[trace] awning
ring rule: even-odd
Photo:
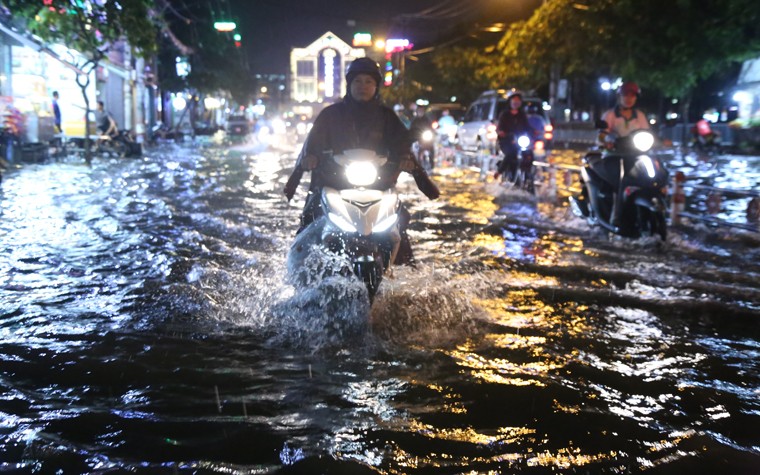
[[[46,53],[54,59],[60,62],[65,66],[79,74],[86,75],[86,73],[73,64],[63,59],[54,52],[44,45],[38,40],[20,33],[12,29],[1,22],[0,23],[0,31],[1,31],[14,39],[23,45],[36,51]]]

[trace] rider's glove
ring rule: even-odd
[[[304,172],[297,167],[293,172],[289,178],[284,188],[284,194],[289,202],[293,197],[300,182],[303,173]]]
[[[319,163],[319,159],[317,156],[309,154],[304,157],[301,164],[301,168],[305,170],[312,170],[317,167]]]
[[[411,173],[420,167],[418,163],[413,156],[409,155],[401,160],[399,165],[399,169],[404,172]]]

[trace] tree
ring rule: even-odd
[[[165,32],[171,32],[171,35],[165,34],[162,40],[159,61],[163,67],[159,67],[160,81],[164,90],[176,92],[189,89],[199,93],[214,93],[220,90],[228,91],[237,102],[243,104],[248,102],[253,87],[244,54],[233,39],[238,30],[231,32],[218,32],[213,25],[215,19],[230,19],[221,13],[213,10],[215,2],[177,2],[175,7],[166,0],[159,1],[166,26]],[[177,77],[175,70],[175,57],[179,56],[187,56],[190,66],[190,73],[185,77]]]
[[[551,65],[558,65],[564,75],[579,75],[608,72],[613,75],[635,80],[668,96],[683,99],[688,108],[688,98],[698,83],[739,61],[755,56],[760,52],[760,3],[752,0],[676,0],[663,2],[659,0],[600,0],[581,2],[570,0],[547,0],[529,20],[512,25],[499,44],[499,49],[506,62],[521,61],[526,67],[526,77],[549,81]]]
[[[484,90],[504,87],[504,81],[498,70],[491,66],[499,59],[495,54],[493,47],[467,46],[455,46],[447,49],[438,49],[434,52],[431,60],[437,71],[441,87],[461,91],[457,96],[462,102],[467,103],[475,99],[480,92]]]
[[[82,93],[86,108],[85,133],[85,158],[88,164],[91,160],[90,143],[89,137],[91,129],[89,117],[90,105],[86,90],[89,85],[92,71],[96,70],[108,53],[118,42],[126,39],[135,49],[136,55],[151,55],[156,49],[157,26],[152,20],[151,7],[153,2],[149,0],[96,1],[84,0],[44,0],[40,1],[5,0],[4,4],[13,12],[15,18],[25,18],[25,28],[46,41],[63,43],[83,54],[83,59],[74,66],[85,74],[78,74],[76,79]]]

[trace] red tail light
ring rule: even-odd
[[[550,142],[553,138],[553,126],[550,124],[546,124],[544,130],[544,139]]]

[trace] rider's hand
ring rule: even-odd
[[[296,186],[288,181],[284,189],[284,193],[288,201],[290,201],[293,197],[296,191]]]
[[[305,156],[302,161],[301,166],[304,170],[312,170],[316,168],[319,164],[319,160],[317,156],[309,154]]]
[[[406,158],[402,159],[399,165],[401,171],[409,173],[413,172],[414,170],[418,168],[418,164],[414,158],[410,156],[406,157]]]
[[[286,183],[284,190],[284,194],[289,202],[293,197],[299,184],[303,172],[296,169],[291,175]]]
[[[498,180],[500,178],[501,174],[499,171],[496,171],[493,176],[495,180]]]

